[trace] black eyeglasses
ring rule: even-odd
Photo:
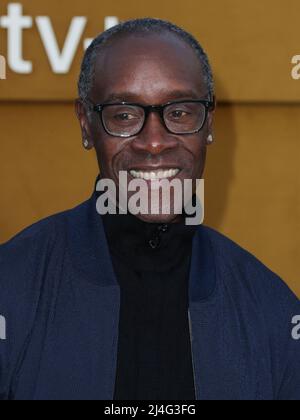
[[[115,103],[100,104],[96,105],[91,102],[92,106],[92,110],[99,114],[103,127],[110,136],[126,138],[138,135],[143,129],[146,124],[148,116],[152,112],[157,112],[160,116],[162,123],[168,132],[179,135],[194,134],[200,132],[204,126],[209,112],[213,110],[216,102],[207,100],[188,100],[171,102],[162,105],[153,105],[145,106],[140,104],[123,102]]]

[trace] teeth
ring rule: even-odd
[[[137,178],[143,179],[147,181],[154,181],[162,179],[167,179],[175,177],[180,171],[180,169],[171,169],[169,170],[160,170],[148,172],[137,171],[135,170],[131,170],[130,173],[132,177]]]

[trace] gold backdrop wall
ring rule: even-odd
[[[216,90],[219,101],[215,124],[216,143],[209,149],[206,178],[206,223],[227,235],[249,250],[286,280],[294,291],[300,296],[299,268],[300,254],[300,178],[298,174],[300,150],[300,82],[291,78],[291,58],[300,52],[300,40],[298,32],[299,1],[289,0],[288,7],[284,7],[281,0],[264,0],[244,3],[239,0],[214,0],[207,2],[196,0],[143,2],[137,0],[111,1],[87,0],[80,4],[67,0],[63,2],[57,0],[47,1],[28,0],[22,2],[23,13],[33,17],[45,15],[50,17],[61,48],[63,44],[73,16],[86,16],[88,20],[82,41],[102,31],[105,16],[116,16],[121,20],[149,16],[171,20],[192,32],[202,43],[210,55],[216,78]],[[83,152],[79,128],[74,113],[73,99],[76,95],[76,81],[83,52],[81,41],[69,73],[62,75],[53,73],[35,25],[24,32],[24,58],[32,60],[33,72],[28,75],[17,74],[8,69],[7,80],[0,80],[0,185],[1,191],[0,242],[4,242],[28,225],[46,216],[76,205],[90,195],[97,172],[97,167],[93,152]],[[0,28],[0,54],[7,56],[7,41],[6,30]],[[0,17],[6,14],[8,2],[0,2]]]

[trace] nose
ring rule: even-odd
[[[160,116],[157,112],[151,112],[149,115],[142,132],[133,140],[131,145],[135,152],[144,152],[148,154],[154,155],[158,155],[162,153],[166,150],[172,149],[178,147],[178,138],[174,135],[168,132],[163,123]]]

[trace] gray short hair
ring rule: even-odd
[[[83,100],[87,99],[93,86],[95,73],[96,60],[102,49],[117,35],[137,34],[155,34],[167,32],[175,34],[191,46],[194,50],[201,63],[203,71],[203,77],[209,93],[212,98],[214,91],[214,83],[212,69],[210,65],[208,57],[204,50],[196,39],[191,34],[172,23],[164,20],[151,18],[144,18],[140,19],[130,20],[119,24],[104,32],[95,38],[86,51],[82,62],[80,75],[78,83],[78,89],[79,97]]]

